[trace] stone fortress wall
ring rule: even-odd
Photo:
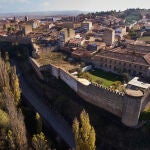
[[[30,61],[37,74],[39,78],[43,80],[43,78],[40,72],[44,70],[50,71],[52,75],[56,77],[57,79],[59,78],[63,81],[71,88],[81,97],[86,101],[111,113],[121,118],[123,124],[127,125],[126,126],[132,127],[137,126],[140,113],[144,108],[150,99],[149,92],[145,93],[146,94],[142,97],[133,97],[128,95],[124,93],[113,91],[107,88],[105,88],[97,84],[93,84],[86,85],[82,83],[76,78],[68,72],[62,69],[50,64],[45,66],[40,66],[34,59],[30,58]]]

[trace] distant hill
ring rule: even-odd
[[[24,15],[31,16],[61,16],[59,15],[64,16],[76,16],[82,13],[85,13],[83,14],[87,13],[87,12],[75,10],[70,10],[66,11],[52,11],[38,12],[21,12],[7,13],[1,13],[0,16],[26,16]]]

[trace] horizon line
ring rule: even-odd
[[[90,13],[100,12],[115,11],[117,12],[122,11],[120,12],[130,9],[135,9],[146,10],[150,10],[150,8],[134,8],[130,7],[132,8],[128,8],[121,10],[114,9],[102,10],[89,10],[91,11],[87,10],[68,10],[70,9],[62,10],[50,10],[44,11],[46,10],[32,11],[18,11],[14,12],[16,11],[12,12],[0,12],[1,15],[15,14],[16,13],[17,14],[22,13],[20,14],[25,13],[41,13],[56,12],[60,12],[71,11],[69,12],[73,11],[72,12],[74,11]]]

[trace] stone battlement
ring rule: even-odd
[[[95,83],[90,83],[93,85],[99,88],[102,88],[108,91],[120,96],[124,96],[125,94],[125,92],[122,92],[114,90],[110,88],[104,87],[102,85]]]

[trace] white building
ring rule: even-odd
[[[118,36],[122,39],[123,36],[127,34],[126,29],[126,27],[119,27],[115,29],[115,35]]]
[[[40,21],[38,20],[33,21],[33,25],[32,23],[33,29],[34,29],[38,28],[40,24]]]
[[[83,23],[82,21],[81,27],[86,30],[88,31],[92,29],[93,26],[91,21],[84,21]]]
[[[52,23],[50,24],[49,25],[49,29],[50,29],[56,25]]]

